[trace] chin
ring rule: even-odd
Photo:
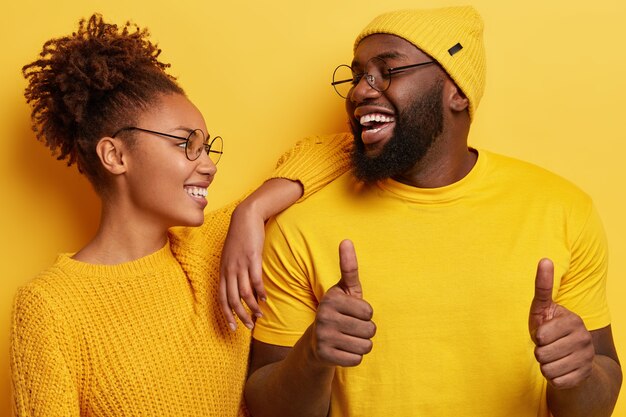
[[[198,217],[200,218],[195,219],[188,224],[189,227],[198,227],[204,224],[204,216],[203,212],[202,215]]]
[[[204,213],[202,212],[197,215],[191,216],[187,216],[182,218],[178,218],[175,223],[174,227],[198,227],[204,224]]]
[[[364,145],[364,155],[370,158],[375,158],[379,156],[383,151],[384,146],[386,142],[382,144],[378,143],[374,145]]]

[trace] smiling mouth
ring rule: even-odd
[[[372,113],[361,116],[359,119],[359,122],[364,132],[369,132],[373,133],[377,132],[386,127],[391,123],[395,122],[395,118],[391,116],[385,114],[379,113]]]
[[[206,197],[208,193],[207,188],[204,188],[192,186],[185,186],[184,188],[187,193],[191,196],[193,197],[197,197],[206,198]]]

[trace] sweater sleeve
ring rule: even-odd
[[[350,153],[352,146],[352,136],[349,132],[329,135],[308,137],[298,142],[280,157],[273,172],[269,178],[282,178],[301,182],[304,192],[299,201],[302,201],[347,171],[350,166]],[[228,229],[232,212],[253,190],[250,190],[237,200],[217,210],[205,212],[205,217],[203,225],[199,227],[178,227],[170,229],[169,234],[172,250],[180,261],[183,252],[198,248],[213,254],[215,264],[210,267],[211,271],[219,269],[219,255]]]
[[[78,389],[62,352],[54,316],[44,297],[28,287],[19,290],[14,302],[11,332],[11,355],[13,402],[13,414],[20,417],[51,416],[67,417],[80,415],[80,410]]]
[[[280,157],[272,176],[274,178],[284,178],[298,181],[303,185],[304,193],[301,200],[305,199],[348,170],[350,166],[350,151],[352,147],[352,136],[349,132],[329,135],[308,137],[298,142],[295,146]]]

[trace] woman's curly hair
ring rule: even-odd
[[[60,160],[67,160],[68,166],[76,162],[80,171],[84,172],[98,190],[102,182],[102,168],[95,151],[98,140],[102,137],[111,135],[120,128],[133,123],[140,111],[147,109],[152,100],[159,94],[184,93],[173,77],[164,72],[170,65],[157,60],[161,50],[149,40],[149,31],[128,22],[122,27],[104,22],[101,15],[95,13],[87,20],[81,18],[77,31],[68,36],[50,40],[45,43],[38,59],[22,68],[22,72],[28,83],[25,93],[26,100],[32,107],[31,117],[35,134]]]

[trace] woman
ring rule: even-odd
[[[60,254],[55,264],[18,291],[14,308],[11,349],[15,412],[21,416],[225,416],[245,413],[241,400],[249,347],[249,331],[236,327],[228,307],[230,331],[217,303],[220,252],[234,205],[205,215],[207,189],[216,174],[216,164],[221,153],[221,139],[209,136],[204,119],[158,58],[160,50],[148,40],[148,31],[128,24],[121,28],[106,23],[96,14],[87,21],[81,21],[77,33],[46,42],[39,59],[22,69],[29,83],[25,95],[33,107],[32,116],[36,136],[60,158],[75,164],[93,185],[102,202],[100,227],[91,241],[76,254]],[[328,139],[303,142],[286,155],[270,180],[244,201],[233,218],[226,260],[222,299],[238,305],[238,288],[249,289],[248,271],[258,271],[256,258],[247,255],[259,253],[263,220],[293,203],[303,194],[300,183],[281,178],[299,178],[308,194],[346,169],[348,156],[336,149],[347,147],[348,137],[339,136]],[[252,228],[255,233],[249,241],[246,232]],[[248,304],[255,303],[246,292]]]

